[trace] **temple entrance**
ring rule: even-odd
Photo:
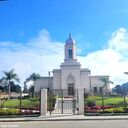
[[[69,90],[67,89],[55,89],[48,92],[48,110],[50,114],[75,114],[73,115],[78,114],[78,90],[74,89],[76,90],[73,90],[73,86],[69,86]],[[70,93],[70,97],[69,95]]]
[[[74,84],[68,84],[68,95],[74,95]]]

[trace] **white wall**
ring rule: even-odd
[[[35,86],[34,91],[35,93],[38,92],[43,88],[47,88],[52,89],[53,87],[53,77],[43,77],[35,81]]]
[[[74,87],[77,88],[80,86],[80,68],[70,67],[64,67],[63,69],[62,67],[61,73],[62,71],[61,76],[61,81],[62,89],[67,89],[68,87],[68,78],[70,74],[74,77]]]
[[[104,84],[100,79],[104,77],[106,77],[108,80],[109,82],[109,76],[91,76],[91,86],[93,91],[95,86],[96,87],[97,87],[98,92],[99,90],[99,88],[104,86],[102,85]],[[105,91],[106,89],[108,93],[110,91],[110,87],[109,84],[104,88]]]
[[[53,89],[61,89],[61,70],[59,69],[54,69],[53,72]]]
[[[83,71],[81,68],[80,74],[81,86],[87,90],[88,91],[90,91],[90,81],[89,70],[87,70],[83,69]]]

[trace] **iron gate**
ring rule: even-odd
[[[58,89],[50,91],[48,93],[48,110],[50,114],[74,114],[74,115],[78,113],[78,90],[75,89],[72,93],[72,94],[70,93],[69,95],[69,90],[67,89]]]

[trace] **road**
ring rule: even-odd
[[[128,120],[97,120],[91,121],[91,120],[89,121],[40,121],[24,122],[0,122],[0,128],[128,128]]]

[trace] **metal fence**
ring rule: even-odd
[[[48,94],[48,110],[50,114],[76,114],[76,112],[78,108],[78,92],[77,90],[73,90],[72,94],[68,92],[70,91],[67,89],[57,89],[55,90],[49,91]]]
[[[89,92],[90,90],[84,90],[84,100],[85,108],[84,106],[85,114],[90,113],[114,113],[112,114],[119,113],[126,113],[127,115],[128,111],[128,97],[125,95],[119,95],[113,94],[109,91],[108,90],[106,91],[104,90],[99,93],[94,92],[94,90],[91,90],[91,95]]]
[[[29,94],[15,93],[11,93],[11,94],[8,98],[8,94],[5,94],[4,92],[4,96],[1,92],[0,99],[0,116],[8,116],[6,117],[11,116],[36,116],[40,115],[40,92],[38,96],[34,97],[30,97]]]

